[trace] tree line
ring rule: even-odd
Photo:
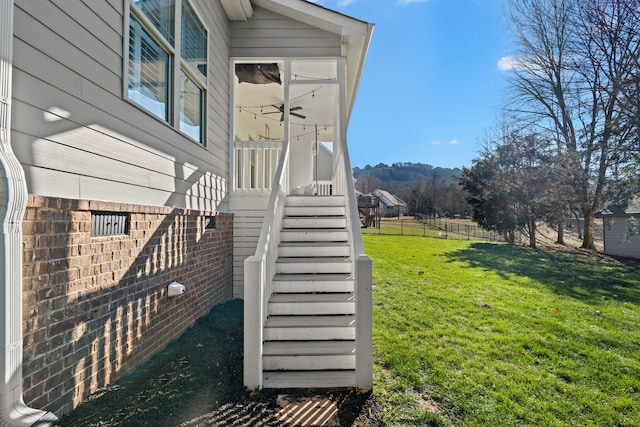
[[[356,189],[365,194],[370,194],[377,189],[384,189],[396,195],[407,204],[407,213],[411,215],[422,214],[433,216],[448,216],[470,214],[470,209],[465,199],[465,193],[458,183],[458,178],[462,169],[435,167],[428,164],[405,162],[389,165],[383,163],[373,166],[367,165],[363,168],[356,167],[353,172],[356,179]]]
[[[483,227],[499,231],[511,237],[522,230],[529,234],[531,246],[535,246],[536,224],[542,220],[558,229],[558,243],[563,243],[563,224],[574,215],[584,218],[583,248],[593,250],[595,216],[608,202],[623,203],[640,193],[640,0],[512,0],[508,15],[513,28],[516,54],[504,62],[509,66],[510,99],[500,126],[486,137],[483,149],[471,166],[462,170],[460,184],[467,194],[473,217]]]

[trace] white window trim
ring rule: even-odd
[[[134,4],[133,0],[126,0],[123,18],[123,26],[124,30],[123,39],[122,84],[122,96],[125,101],[162,123],[170,127],[184,136],[206,148],[208,131],[207,121],[208,104],[207,99],[209,90],[208,77],[193,68],[180,54],[182,32],[181,28],[182,22],[182,0],[175,0],[174,33],[173,47],[155,27],[148,17]],[[145,30],[169,55],[171,63],[171,73],[168,84],[171,88],[167,102],[169,107],[169,118],[168,122],[157,116],[129,98],[128,89],[129,43],[129,34],[130,22],[132,14]],[[180,74],[182,70],[203,92],[202,119],[202,132],[201,140],[195,139],[188,134],[180,130]],[[210,36],[211,32],[198,9],[191,0],[186,0],[207,32],[207,50],[210,50],[211,43]],[[210,69],[210,55],[207,51],[206,65],[207,75]]]

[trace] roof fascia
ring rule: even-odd
[[[343,39],[346,44],[348,52],[346,55],[348,80],[350,83],[347,88],[348,105],[347,106],[347,122],[349,122],[353,109],[361,78],[371,41],[375,24],[366,23],[367,30],[365,35],[359,36],[348,36]]]
[[[253,0],[253,4],[290,18],[341,36],[350,35],[366,35],[368,31],[368,23],[331,10],[307,1],[299,0]]]

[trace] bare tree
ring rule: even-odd
[[[357,181],[356,185],[356,189],[365,194],[370,194],[374,192],[377,188],[379,184],[374,177],[370,175],[366,175]]]
[[[513,108],[528,125],[541,128],[543,133],[557,134],[557,156],[563,159],[566,183],[571,186],[585,221],[582,248],[594,249],[594,226],[595,214],[602,206],[609,191],[625,177],[621,173],[633,158],[631,147],[638,130],[638,123],[628,119],[629,85],[638,78],[638,59],[640,40],[639,0],[513,0],[511,6],[511,18],[516,32],[517,56],[511,74],[514,97]]]

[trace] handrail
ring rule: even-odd
[[[244,261],[244,385],[250,390],[262,388],[263,327],[268,313],[268,302],[272,293],[271,283],[275,272],[275,263],[277,255],[277,247],[280,241],[280,233],[284,208],[289,188],[289,144],[285,142],[278,162],[265,216],[255,254]]]
[[[372,329],[373,318],[372,313],[372,260],[365,253],[360,225],[359,212],[348,151],[345,143],[342,150],[338,150],[338,162],[341,167],[337,169],[336,185],[344,196],[347,210],[347,225],[351,239],[351,254],[354,264],[354,275],[356,299],[356,388],[365,391],[370,391],[373,387],[373,365],[372,348],[373,344]]]

